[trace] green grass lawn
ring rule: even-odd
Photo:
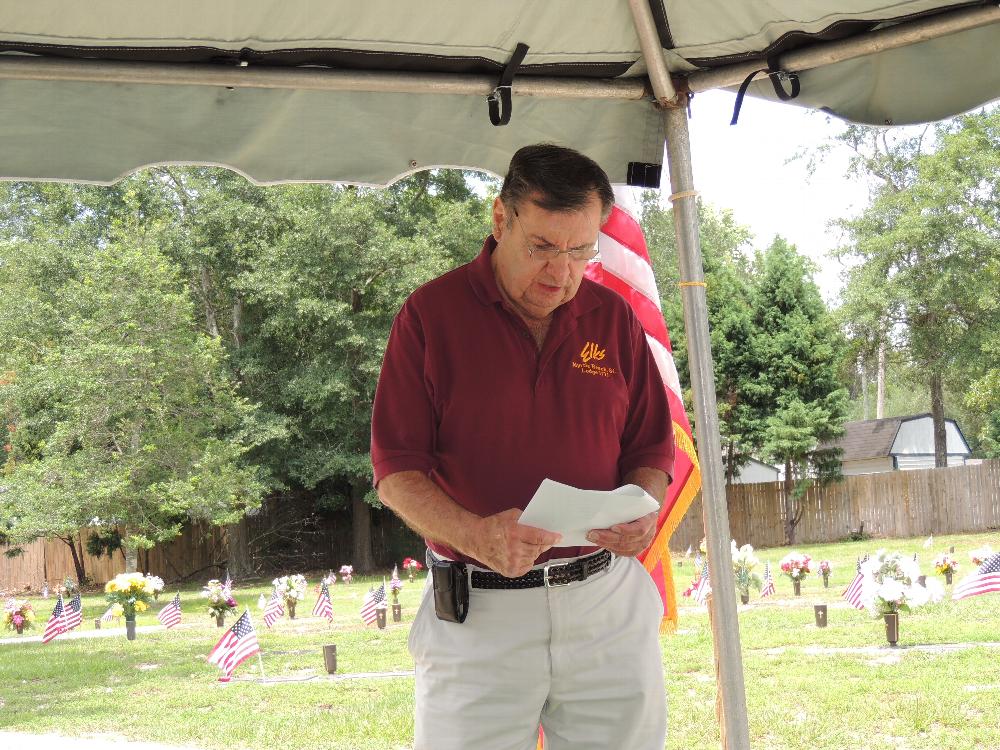
[[[271,632],[264,628],[255,602],[270,582],[237,587],[237,599],[254,613],[267,676],[290,681],[260,684],[257,660],[245,662],[230,685],[218,684],[218,671],[204,660],[221,632],[204,610],[198,587],[182,588],[183,624],[173,630],[142,633],[131,643],[123,636],[0,645],[0,729],[34,732],[56,731],[68,734],[115,733],[134,738],[214,748],[255,747],[373,749],[409,747],[412,735],[412,676],[325,681],[321,645],[337,643],[339,674],[412,670],[406,639],[424,578],[402,590],[403,622],[381,630],[362,625],[357,613],[371,578],[332,588],[336,617],[331,625],[309,616],[314,595],[300,605],[296,621],[282,620]],[[842,604],[840,594],[853,577],[855,557],[882,547],[919,555],[922,569],[932,576],[932,556],[954,544],[961,567],[956,581],[969,571],[968,551],[987,543],[1000,549],[1000,533],[935,538],[934,548],[924,550],[922,539],[797,546],[816,560],[829,559],[835,567],[828,590],[817,575],[805,580],[802,597],[793,598],[789,579],[777,575],[778,596],[740,608],[740,623],[752,744],[755,749],[994,750],[1000,747],[1000,593],[933,605],[901,618],[900,649],[885,648],[884,624]],[[706,610],[682,598],[680,632],[662,638],[670,715],[667,748],[682,750],[718,749],[712,640]],[[84,633],[106,607],[101,594],[84,597]],[[814,626],[812,604],[829,603],[829,628]],[[693,574],[690,560],[675,568],[678,589],[684,588]],[[757,551],[774,568],[788,548]],[[36,599],[40,629],[53,604]],[[138,618],[139,626],[155,624],[156,607]],[[919,648],[947,644],[974,644],[960,649]],[[169,586],[159,603],[168,602],[175,590]]]

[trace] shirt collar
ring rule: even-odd
[[[497,242],[491,233],[485,240],[481,252],[468,266],[468,279],[476,296],[483,305],[503,304],[504,300],[498,288],[491,261],[491,255],[497,246]],[[600,298],[592,290],[593,281],[584,277],[575,297],[555,310],[559,314],[562,310],[576,318],[591,310],[600,306]]]

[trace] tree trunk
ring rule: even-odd
[[[200,265],[199,278],[204,307],[206,322],[206,327],[208,334],[214,338],[219,338],[219,332],[216,315],[211,299],[211,281],[208,267],[204,263]]]
[[[77,550],[76,541],[72,534],[67,537],[58,537],[70,548],[78,584],[82,584],[86,574],[85,573],[84,561],[82,557],[82,550]]]
[[[858,363],[861,381],[862,403],[863,409],[862,420],[866,421],[870,419],[869,388],[869,381],[867,365],[864,357],[859,357]]]
[[[726,483],[727,489],[731,487],[733,483],[734,475],[733,465],[734,459],[734,444],[732,440],[729,440],[727,448],[726,473]]]
[[[125,560],[125,572],[130,574],[138,571],[138,547],[133,539],[131,530],[126,527],[122,540],[123,549]]]
[[[785,466],[784,495],[785,521],[785,544],[792,545],[795,541],[795,529],[796,523],[793,491],[794,487],[794,479],[792,471],[792,462],[786,459]]]
[[[352,517],[352,535],[353,565],[358,572],[366,573],[374,569],[371,538],[371,508],[364,500],[368,484],[366,479],[354,479],[351,485]]]
[[[238,579],[244,579],[254,576],[254,571],[249,546],[249,532],[247,524],[247,520],[244,516],[236,523],[226,527],[226,538],[228,554],[228,565],[231,575]]]
[[[878,353],[877,386],[876,411],[876,419],[883,419],[885,410],[885,391],[886,369],[886,345],[884,340],[880,342]]]
[[[944,412],[944,401],[942,377],[940,373],[934,373],[930,379],[931,402],[934,439],[935,467],[940,468],[947,466],[947,455],[946,428]]]

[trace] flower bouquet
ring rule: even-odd
[[[985,560],[993,556],[995,553],[990,545],[984,545],[983,547],[970,551],[969,555],[973,566],[977,568],[983,564]]]
[[[307,585],[306,579],[302,575],[297,574],[290,576],[284,576],[274,579],[273,583],[274,589],[278,594],[286,603],[290,619],[295,619],[295,609],[298,602],[302,600],[305,596]]]
[[[406,557],[402,562],[402,566],[407,570],[410,582],[412,583],[415,577],[415,573],[423,568],[423,565],[418,561],[410,557]]]
[[[779,564],[782,572],[792,580],[794,592],[797,597],[801,594],[801,582],[811,571],[811,557],[805,554],[796,552],[791,552],[782,559]]]
[[[349,565],[342,565],[339,571],[341,577],[345,584],[350,584],[352,580],[353,572],[353,566]]]
[[[24,629],[33,627],[35,616],[32,606],[28,600],[19,600],[12,597],[6,601],[3,609],[2,620],[4,627],[9,630],[15,630],[18,634],[22,633]]]
[[[208,601],[207,613],[215,618],[218,627],[222,627],[226,616],[236,614],[237,603],[232,595],[231,591],[227,591],[223,583],[217,579],[210,579],[203,589],[202,594]]]
[[[392,596],[392,602],[394,606],[399,604],[398,598],[399,594],[403,587],[402,581],[397,577],[393,577],[390,582],[390,589]]]
[[[934,563],[935,571],[940,575],[944,575],[947,584],[951,584],[953,576],[958,568],[957,560],[948,553],[943,553],[935,557]]]
[[[163,579],[158,576],[147,574],[146,579],[153,596],[154,600],[158,599],[159,594],[163,591],[164,583]]]
[[[135,640],[135,623],[136,613],[145,611],[149,606],[152,595],[149,583],[141,572],[119,574],[105,585],[106,598],[110,606],[119,605],[126,621],[127,640]]]
[[[827,560],[823,560],[819,562],[818,567],[819,571],[822,576],[824,584],[824,588],[829,588],[829,578],[832,571],[832,564]]]
[[[754,587],[759,591],[762,585],[761,577],[753,570],[759,565],[759,561],[754,554],[754,548],[748,544],[738,548],[734,539],[731,543],[731,549],[735,586],[740,594],[742,603],[748,604],[750,587]]]
[[[879,550],[875,557],[862,564],[861,572],[864,577],[861,602],[874,617],[883,617],[886,621],[887,641],[894,646],[898,639],[898,617],[900,612],[908,612],[915,607],[922,606],[932,601],[940,601],[944,593],[940,584],[933,580],[927,582],[926,588],[918,584],[919,568],[916,562],[901,553]]]

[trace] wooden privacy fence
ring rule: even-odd
[[[1000,460],[991,460],[977,465],[850,476],[824,487],[812,487],[801,501],[805,507],[796,531],[796,543],[822,543],[840,540],[864,526],[865,533],[877,537],[908,537],[950,533],[979,532],[1000,528]],[[780,483],[732,485],[727,492],[732,537],[741,545],[748,543],[758,548],[784,545],[784,484]],[[671,540],[670,547],[675,550],[686,550],[689,545],[695,548],[704,536],[701,498],[699,494]]]

